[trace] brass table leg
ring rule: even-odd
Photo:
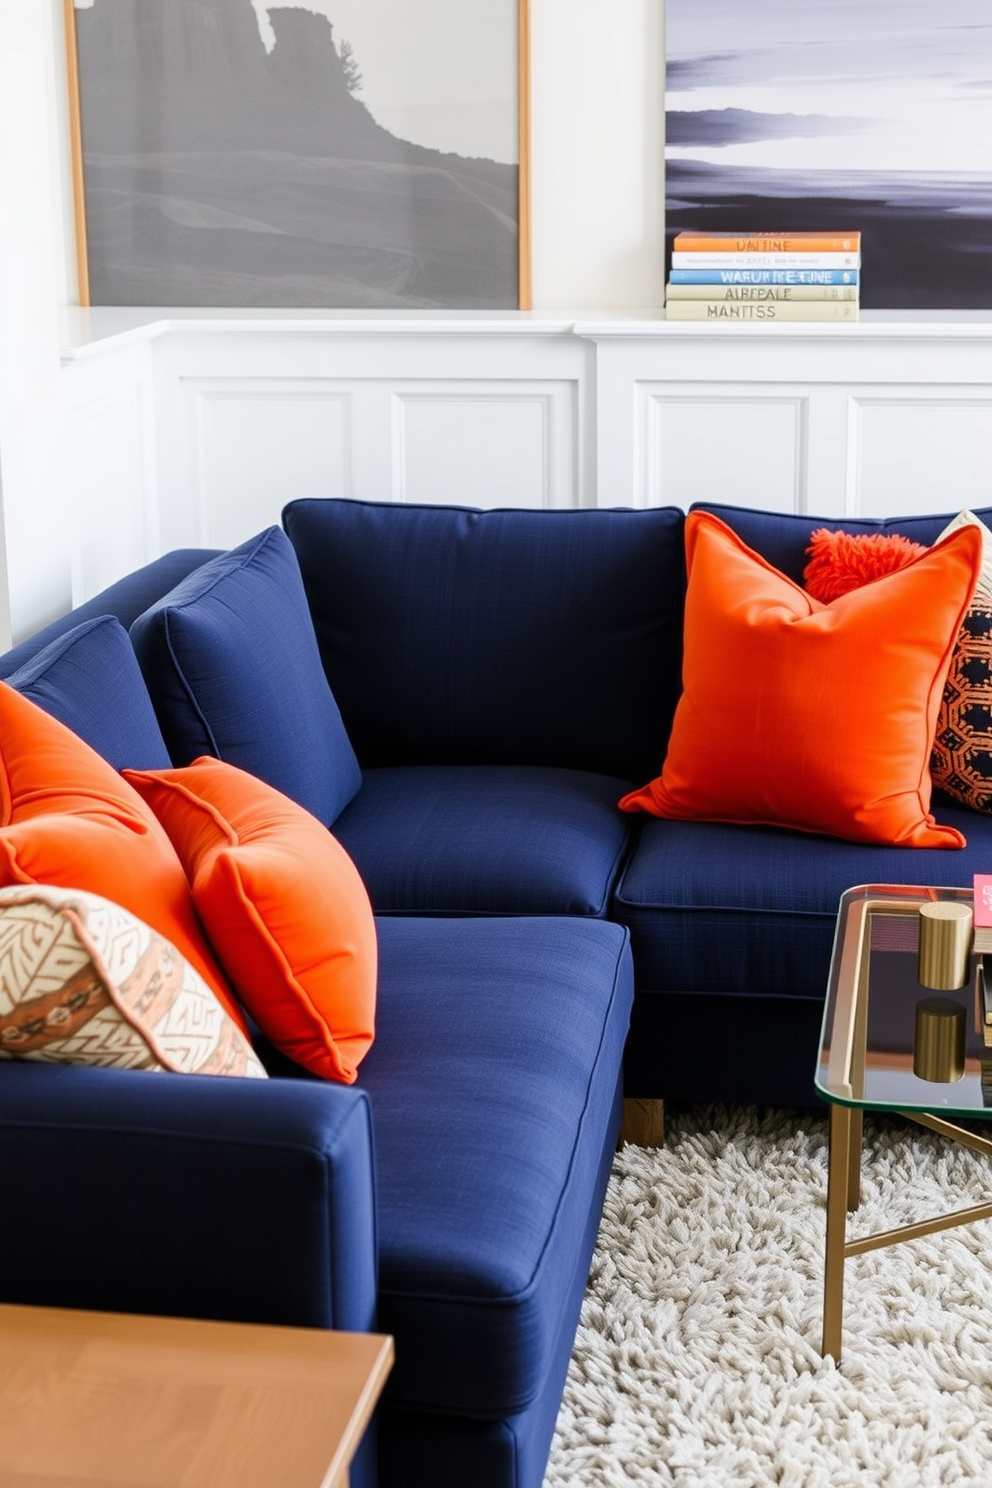
[[[833,1104],[830,1113],[829,1153],[822,1340],[821,1355],[831,1355],[839,1364],[841,1355],[843,1316],[843,1290],[847,1217],[852,1166],[860,1169],[860,1145],[856,1163],[852,1163],[853,1126],[857,1125],[857,1137],[861,1135],[860,1123],[853,1122],[854,1113],[850,1107]]]
[[[859,1208],[861,1200],[861,1169],[863,1138],[864,1112],[860,1109],[848,1108],[849,1124],[847,1198],[847,1212],[852,1213]]]

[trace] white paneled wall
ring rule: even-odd
[[[77,600],[163,548],[187,544],[232,545],[278,519],[285,502],[303,495],[520,507],[688,505],[699,499],[834,517],[941,511],[992,504],[992,319],[867,318],[855,325],[697,327],[616,317],[591,322],[547,315],[495,316],[488,320],[334,314],[222,320],[191,311],[149,324],[138,312],[78,312],[63,362],[65,445],[72,453],[69,493],[75,517]]]
[[[851,413],[854,499],[858,510],[869,516],[894,510],[923,512],[988,504],[992,495],[992,386],[980,398],[973,387],[961,386],[936,389],[899,388],[883,395],[861,392],[853,397]]]
[[[677,504],[686,506],[696,501],[725,502],[790,512],[805,506],[805,436],[810,399],[779,386],[756,392],[726,384],[685,393],[673,391],[665,384],[646,380],[636,384],[635,396],[640,407],[636,425],[635,451],[639,454],[637,489],[639,505],[656,505],[672,501],[672,493],[678,493]]]
[[[575,384],[555,380],[533,381],[524,378],[464,385],[454,381],[392,389],[393,476],[390,495],[393,500],[493,506],[507,504],[509,492],[513,505],[535,508],[575,504],[577,497],[576,407]]]
[[[158,478],[151,348],[146,339],[138,338],[119,346],[107,347],[87,365],[83,376],[62,375],[60,462],[67,505],[67,530],[71,545],[72,601],[78,603],[161,550],[158,504]]]
[[[992,504],[992,316],[906,316],[878,313],[849,326],[803,325],[712,327],[660,322],[579,324],[575,331],[596,343],[598,500],[630,500],[639,505],[717,501],[825,516],[876,516]]]
[[[273,501],[283,492],[286,499],[322,491],[346,491],[350,488],[354,439],[354,392],[334,381],[317,379],[191,378],[182,381],[181,468],[186,471],[188,516],[189,526],[211,546],[228,547],[273,521]]]

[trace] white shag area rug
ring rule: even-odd
[[[935,1488],[939,1485],[992,1485],[992,1220],[850,1258],[845,1265],[844,1351],[840,1367],[820,1356],[828,1122],[818,1114],[710,1106],[681,1109],[666,1120],[666,1145],[658,1151],[628,1145],[617,1154],[544,1488],[765,1488]],[[849,1219],[848,1238],[986,1201],[992,1189],[992,1165],[981,1156],[895,1117],[866,1120],[862,1207]]]

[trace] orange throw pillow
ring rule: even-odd
[[[923,847],[962,847],[965,841],[957,830],[937,825],[930,813],[929,759],[942,690],[955,640],[980,570],[981,535],[965,527],[888,576],[824,605],[776,570],[711,513],[694,512],[686,520],[687,581],[683,684],[661,777],[621,799],[620,808],[674,818],[774,825],[861,841]]]
[[[0,885],[43,884],[88,891],[123,907],[158,932],[198,971],[243,1033],[247,1023],[200,928],[186,878],[167,835],[135,790],[90,746],[28,698],[0,682]]]
[[[270,1041],[301,1066],[326,1078],[350,1084],[373,1040],[377,974],[377,945],[374,921],[366,890],[349,856],[323,824],[288,797],[243,770],[214,758],[202,757],[183,769],[124,773],[163,824],[185,868],[196,905],[212,945],[249,1013]]]

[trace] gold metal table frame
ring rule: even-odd
[[[873,915],[917,915],[920,905],[932,901],[936,893],[922,888],[898,899],[884,889],[847,904],[844,918],[839,923],[831,979],[835,984],[832,1023],[824,1028],[824,1041],[829,1037],[826,1084],[819,1087],[831,1102],[830,1111],[826,1241],[821,1354],[840,1362],[842,1347],[844,1268],[847,1258],[992,1216],[992,1201],[849,1241],[847,1237],[847,1216],[859,1207],[861,1196],[861,1166],[865,1089],[871,922]],[[992,1141],[925,1111],[904,1109],[894,1104],[889,1110],[979,1152],[992,1155]]]

